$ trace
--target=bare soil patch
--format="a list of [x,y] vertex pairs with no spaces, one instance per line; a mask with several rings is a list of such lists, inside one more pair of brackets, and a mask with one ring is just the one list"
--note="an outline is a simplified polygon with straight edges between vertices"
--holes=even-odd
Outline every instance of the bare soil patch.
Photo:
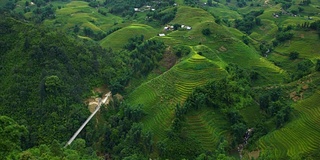
[[88,105],[88,108],[91,113],[95,110],[95,109],[98,104],[100,96],[102,100],[103,99],[104,99],[106,94],[111,91],[107,88],[107,86],[105,85],[103,86],[92,89],[94,90],[92,91],[94,96],[92,96],[86,100],[85,99],[85,104]]
[[91,113],[94,112],[95,109],[98,104],[98,99],[97,97],[95,101],[91,101],[88,106],[88,108]]
[[219,51],[226,52],[224,51],[228,51],[226,50],[228,49],[223,46],[222,45],[219,49]]
[[[160,67],[165,68],[163,69],[168,70],[173,67],[176,63],[178,59],[178,58],[172,51],[171,47],[168,47],[163,55],[163,57],[161,61],[159,63]],[[162,72],[160,69],[156,69],[155,72],[159,74],[163,73]]]
[[264,31],[266,30],[266,27],[264,26],[262,26],[258,28],[261,30]]
[[258,158],[260,154],[260,150],[256,150],[258,151],[253,151],[249,153],[249,159],[253,159],[251,158],[257,159]]

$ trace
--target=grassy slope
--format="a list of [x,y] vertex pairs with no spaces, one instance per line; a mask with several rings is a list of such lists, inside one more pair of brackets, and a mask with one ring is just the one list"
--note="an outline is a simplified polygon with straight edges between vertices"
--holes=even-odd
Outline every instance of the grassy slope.
[[106,31],[108,30],[116,24],[122,22],[123,20],[121,17],[115,16],[111,14],[108,14],[105,16],[99,13],[97,9],[90,7],[87,2],[81,1],[71,1],[70,3],[66,4],[63,8],[59,9],[56,10],[56,19],[50,20],[48,20],[44,21],[45,25],[52,25],[56,27],[60,27],[64,30],[72,30],[75,25],[80,25],[81,28],[85,27],[89,27],[90,28],[94,31]]
[[226,133],[227,129],[226,127],[230,125],[222,114],[218,112],[215,112],[215,110],[208,108],[204,108],[202,109],[188,114],[186,120],[186,127],[184,130],[184,132],[198,140],[205,149],[212,151],[214,151],[222,135]]
[[[194,46],[200,43],[210,49],[209,54],[205,54],[204,56],[210,59],[214,52],[214,57],[218,56],[219,59],[225,63],[219,66],[224,67],[228,63],[235,63],[245,68],[254,68],[266,79],[258,83],[281,83],[282,81],[287,75],[285,71],[275,65],[259,55],[259,53],[253,48],[246,45],[239,40],[243,34],[236,30],[232,28],[226,27],[219,25],[214,22],[214,17],[210,14],[202,9],[196,8],[187,7],[183,6],[184,7],[179,7],[176,18],[172,22],[172,24],[176,23],[188,25],[192,26],[192,30],[188,31],[174,31],[170,33],[165,37],[156,37],[159,39],[164,40],[165,43],[169,45],[176,44],[181,44]],[[207,37],[202,35],[202,29],[206,29],[204,28],[209,28],[212,32],[211,36]],[[271,32],[276,32],[273,28]],[[221,49],[223,46],[226,50]],[[263,31],[260,33],[263,34]],[[268,27],[271,28],[272,26]]]
[[294,105],[294,107],[299,113],[299,117],[288,124],[284,127],[265,136],[258,142],[259,146],[262,150],[269,149],[279,158],[281,157],[288,156],[292,158],[299,154],[311,152],[319,147],[318,145],[320,142],[320,128],[318,127],[320,123],[319,117],[320,111],[320,106],[318,105],[320,102],[320,93],[318,90],[314,95],[309,98],[299,102]]
[[149,39],[152,37],[156,36],[157,32],[157,30],[156,30],[150,26],[141,24],[132,24],[128,26],[116,31],[100,41],[100,45],[103,47],[110,47],[116,50],[120,49],[127,43],[129,39],[135,37],[133,36],[142,35],[140,34],[144,35],[145,39]]
[[145,106],[143,108],[148,114],[143,121],[146,129],[150,129],[153,131],[157,138],[163,138],[165,135],[165,130],[169,128],[173,116],[175,105],[178,103],[182,103],[192,91],[195,87],[200,86],[204,84],[210,80],[221,77],[226,74],[225,71],[206,58],[201,56],[197,54],[193,54],[192,56],[186,59],[175,66],[160,76],[153,79],[143,84],[134,91],[129,95],[129,102],[132,104],[142,104]]
[[[264,76],[266,80],[261,82],[275,83],[279,83],[286,74],[283,70],[277,67],[272,63],[263,58],[252,48],[238,40],[243,34],[231,28],[220,26],[214,22],[214,17],[202,9],[183,6],[179,8],[176,18],[170,23],[174,24],[177,23],[191,26],[193,30],[187,31],[175,31],[168,33],[166,37],[154,37],[163,41],[168,45],[182,44],[189,45],[192,49],[193,55],[180,63],[162,75],[147,82],[138,87],[134,92],[129,95],[129,102],[132,104],[144,104],[144,109],[148,115],[143,121],[144,125],[155,133],[157,139],[165,137],[165,130],[169,129],[172,119],[176,103],[183,103],[186,98],[192,91],[195,87],[205,84],[207,81],[223,77],[226,74],[224,70],[228,63],[235,63],[243,67],[248,68],[254,67]],[[187,125],[185,129],[187,135],[194,137],[200,141],[204,148],[212,151],[223,132],[227,122],[220,116],[209,110],[198,111],[187,116]],[[203,37],[201,30],[208,27],[214,33],[209,37]],[[247,107],[245,112],[256,111],[257,106]],[[220,51],[221,46],[225,46],[226,50]],[[202,56],[194,53],[200,53],[204,56]],[[252,117],[244,115],[249,119]],[[203,45],[198,45],[200,41]]]
[[276,51],[288,55],[290,52],[295,51],[299,52],[299,56],[303,58],[314,59],[318,58],[319,60],[320,58],[319,52],[320,48],[319,43],[320,43],[320,39],[316,32],[312,31],[295,31],[294,34],[294,38],[290,41],[286,42],[285,44],[281,45],[274,50]]

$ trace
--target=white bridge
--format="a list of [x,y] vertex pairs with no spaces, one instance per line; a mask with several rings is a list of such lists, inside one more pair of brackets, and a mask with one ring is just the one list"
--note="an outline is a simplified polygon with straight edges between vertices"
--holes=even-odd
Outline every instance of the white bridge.
[[108,93],[104,96],[106,96],[105,98],[101,100],[101,98],[99,98],[99,100],[98,104],[95,109],[93,113],[92,111],[92,113],[87,119],[75,133],[66,144],[64,147],[66,147],[71,144],[78,135],[87,124],[92,118],[99,110],[101,106],[101,105],[106,103],[108,99],[111,94],[111,92]]

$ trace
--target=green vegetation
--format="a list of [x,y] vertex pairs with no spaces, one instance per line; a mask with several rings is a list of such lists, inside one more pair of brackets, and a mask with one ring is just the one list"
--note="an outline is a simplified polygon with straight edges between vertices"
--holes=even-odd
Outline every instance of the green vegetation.
[[[285,157],[295,159],[303,159],[309,157],[316,159],[320,157],[314,157],[310,156],[306,153],[316,152],[317,148],[316,146],[317,142],[316,139],[319,139],[319,128],[317,127],[318,121],[317,117],[319,113],[319,108],[315,104],[319,103],[319,93],[315,93],[311,97],[298,103],[294,107],[296,111],[297,109],[299,118],[291,122],[280,130],[275,131],[269,134],[258,141],[259,146],[263,149],[268,150],[268,154],[274,156],[273,158],[277,159],[281,157]],[[305,134],[308,132],[308,135]]]
[[[209,79],[217,78],[226,73],[218,67],[207,59],[197,54],[193,54],[191,57],[185,60],[172,68],[160,76],[153,79],[148,82],[143,84],[139,87],[133,92],[129,96],[129,104],[142,104],[147,115],[143,120],[145,128],[153,130],[155,135],[161,137],[165,137],[165,130],[169,127],[171,119],[168,116],[172,117],[175,105],[175,104],[183,102],[196,86],[202,85],[206,83]],[[171,83],[173,80],[175,83]]]
[[[319,102],[320,40],[320,2],[313,0],[256,0],[101,0],[1,0],[0,5],[0,136],[0,159],[242,159],[319,159],[320,131],[318,127],[320,109],[316,106]],[[91,102],[102,97],[109,91],[113,92],[109,104],[103,106],[70,146],[63,147],[76,130],[90,114],[95,107]]]
[[21,139],[22,137],[26,137],[27,133],[27,130],[25,126],[22,126],[12,119],[6,116],[0,116],[0,129],[1,141],[0,143],[1,147],[0,151],[1,155],[0,159],[4,159],[7,157],[11,157],[15,155],[13,154],[19,153],[21,150]]
[[[67,139],[66,135],[71,136],[70,130],[75,130],[77,126],[83,121],[88,113],[84,106],[83,101],[91,87],[102,80],[96,76],[99,72],[99,66],[98,57],[102,57],[102,50],[98,47],[86,48],[85,44],[77,41],[69,37],[58,31],[47,32],[42,28],[22,23],[11,18],[3,18],[0,23],[2,34],[0,42],[5,46],[1,56],[2,61],[1,74],[1,92],[2,98],[1,109],[1,113],[17,120],[19,124],[25,125],[29,130],[29,134],[24,144],[26,148],[38,144],[50,142],[54,139]],[[79,117],[74,121],[67,121],[73,117]],[[34,117],[29,116],[32,113]],[[78,63],[83,60],[83,63]]]

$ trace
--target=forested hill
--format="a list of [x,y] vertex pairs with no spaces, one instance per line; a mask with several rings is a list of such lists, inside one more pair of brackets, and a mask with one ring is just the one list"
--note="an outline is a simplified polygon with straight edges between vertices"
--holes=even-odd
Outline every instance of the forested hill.
[[[139,77],[148,73],[156,67],[158,62],[162,57],[165,47],[164,43],[156,40],[148,40],[137,44],[128,42],[129,49],[116,52],[104,49],[97,43],[85,40],[58,30],[49,30],[45,26],[26,23],[7,16],[2,16],[0,22],[0,44],[1,48],[0,79],[0,93],[1,97],[0,110],[0,149],[0,159],[30,158],[35,159],[44,157],[70,159],[97,159],[96,153],[107,150],[99,148],[102,144],[94,145],[100,141],[105,132],[105,127],[109,124],[91,121],[80,134],[75,142],[65,150],[61,148],[90,114],[85,100],[92,96],[92,88],[107,84],[114,93],[122,92],[132,77]],[[126,141],[120,141],[129,131],[134,120],[125,118],[126,129],[117,134],[114,144],[127,145]],[[122,113],[124,109],[131,115],[131,111],[122,107]],[[119,115],[119,119],[123,119],[123,115]]]
[[[83,101],[93,84],[98,82],[99,66],[98,57],[102,57],[104,52],[100,47],[92,44],[86,44],[76,39],[68,37],[63,33],[58,31],[50,30],[21,22],[10,18],[5,18],[1,17],[0,24],[0,44],[1,48],[0,79],[0,90],[1,100],[0,107],[1,115],[9,116],[21,125],[25,125],[29,131],[27,135],[23,138],[22,147],[25,148],[45,143],[51,143],[54,138],[62,142],[67,140],[86,118],[89,113]],[[81,135],[89,137],[90,134],[88,130],[84,130]]]

